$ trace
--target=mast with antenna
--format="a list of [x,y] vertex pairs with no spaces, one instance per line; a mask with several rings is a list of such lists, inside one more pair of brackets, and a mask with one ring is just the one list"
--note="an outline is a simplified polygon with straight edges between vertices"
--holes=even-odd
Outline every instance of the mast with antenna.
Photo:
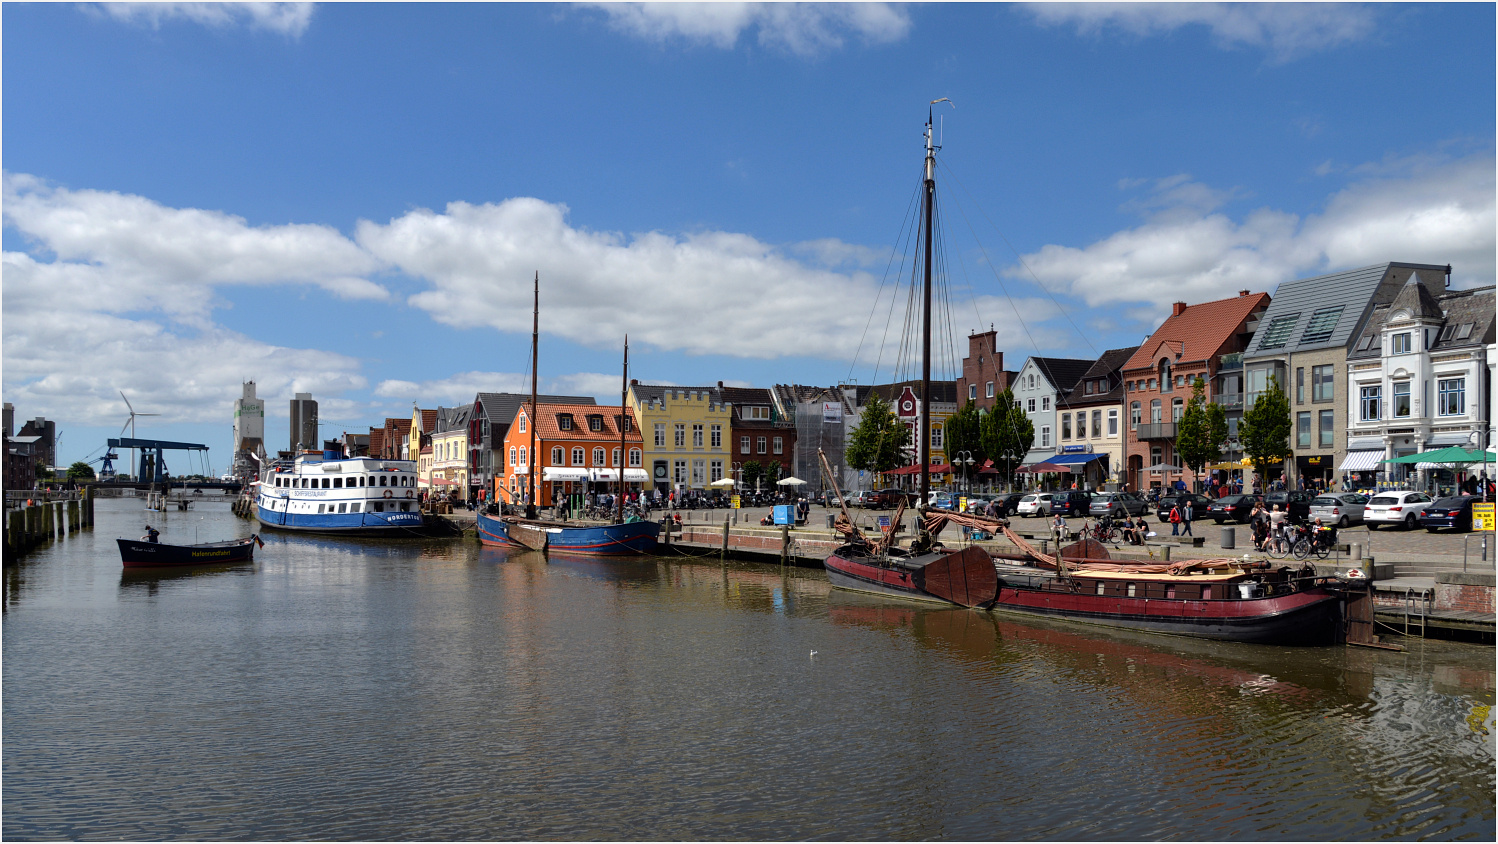
[[933,144],[933,107],[928,113],[925,136],[926,148],[923,205],[925,237],[924,254],[922,353],[922,405],[919,435],[918,457],[921,474],[919,507],[924,508],[928,502],[930,481],[930,377],[932,272],[933,250],[933,212],[935,185],[934,168],[936,148]]

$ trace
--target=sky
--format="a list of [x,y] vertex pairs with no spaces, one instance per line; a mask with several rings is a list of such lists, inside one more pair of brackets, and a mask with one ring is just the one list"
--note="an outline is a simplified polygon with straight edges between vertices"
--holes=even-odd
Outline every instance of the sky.
[[994,326],[1010,370],[1033,354],[1086,358],[1143,341],[1176,301],[1203,302],[1326,272],[1394,260],[1452,265],[1455,288],[1495,282],[1495,8],[1493,4],[1016,4],[5,4],[0,8],[3,207],[0,375],[18,421],[44,415],[59,425],[59,464],[98,457],[136,409],[136,436],[209,444],[208,463],[169,452],[173,473],[227,469],[234,401],[249,378],[267,404],[267,447],[286,448],[289,398],[312,392],[326,438],[490,391],[529,390],[532,279],[541,276],[539,389],[618,401],[625,334],[634,378],[667,385],[881,383],[916,372],[904,326],[927,113],[936,119],[940,291],[936,322],[937,376],[954,377],[970,332]]

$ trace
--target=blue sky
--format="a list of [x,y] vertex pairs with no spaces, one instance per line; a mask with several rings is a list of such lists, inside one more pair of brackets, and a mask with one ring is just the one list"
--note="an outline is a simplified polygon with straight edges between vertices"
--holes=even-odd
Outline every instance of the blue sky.
[[62,464],[96,453],[127,419],[121,389],[142,412],[137,435],[209,443],[215,471],[228,464],[231,404],[244,377],[258,380],[271,448],[285,447],[287,401],[296,390],[315,394],[328,436],[423,407],[467,402],[478,389],[527,389],[531,275],[542,273],[541,388],[617,397],[620,343],[630,333],[633,376],[652,382],[768,384],[888,380],[898,338],[886,330],[889,288],[870,317],[920,175],[926,103],[942,96],[939,188],[950,289],[949,349],[973,329],[994,322],[1010,369],[1034,353],[1082,357],[1140,341],[1177,299],[1200,302],[1344,267],[1394,260],[1453,263],[1458,287],[1494,281],[1494,7],[1490,5],[872,5],[188,4],[5,4],[3,8],[3,389],[19,417],[57,420]]

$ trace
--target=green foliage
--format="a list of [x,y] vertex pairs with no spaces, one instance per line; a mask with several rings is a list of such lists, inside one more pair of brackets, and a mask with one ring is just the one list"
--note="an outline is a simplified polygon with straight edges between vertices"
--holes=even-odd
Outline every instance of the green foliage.
[[1262,478],[1269,480],[1268,469],[1278,467],[1291,453],[1290,440],[1292,422],[1289,402],[1276,377],[1271,376],[1266,390],[1258,396],[1252,407],[1245,412],[1239,424],[1239,440],[1246,455]]
[[1007,389],[996,397],[994,407],[982,417],[981,438],[984,452],[993,462],[1006,486],[1012,486],[1015,470],[1021,465],[1026,454],[1033,445],[1035,432],[1033,424],[1023,410],[1013,400],[1012,391]]
[[95,478],[95,473],[92,467],[87,463],[83,461],[76,461],[69,466],[66,472],[68,480],[72,481],[81,479],[90,480]]
[[740,479],[743,489],[751,490],[756,488],[756,481],[764,479],[765,471],[765,466],[758,461],[750,461],[743,463],[741,469],[741,475]]
[[1205,401],[1205,381],[1199,377],[1193,383],[1193,395],[1185,407],[1182,418],[1177,427],[1176,454],[1186,467],[1195,472],[1221,459],[1223,446],[1228,433],[1225,415],[1220,405]]
[[890,404],[876,393],[871,393],[862,413],[859,424],[853,431],[845,453],[847,465],[854,469],[882,473],[904,464],[904,452],[911,439],[910,431],[895,415]]
[[984,447],[982,435],[982,424],[983,416],[972,401],[968,400],[960,410],[946,421],[944,431],[944,449],[949,461],[955,461],[960,453],[964,451],[970,452],[975,463],[969,470],[969,476],[982,466],[988,455]]
[[782,464],[775,461],[767,461],[763,467],[763,476],[765,485],[772,486],[784,476]]

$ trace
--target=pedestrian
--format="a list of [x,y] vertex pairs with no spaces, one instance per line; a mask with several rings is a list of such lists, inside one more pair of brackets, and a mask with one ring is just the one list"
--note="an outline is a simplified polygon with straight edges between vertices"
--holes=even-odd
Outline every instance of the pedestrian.
[[1172,536],[1179,536],[1179,530],[1182,517],[1180,510],[1179,505],[1173,505],[1169,513],[1168,518],[1172,526]]
[[1059,554],[1064,540],[1067,535],[1067,524],[1064,515],[1061,511],[1057,511],[1054,516],[1052,524],[1052,532],[1056,542],[1057,553]]
[[1192,522],[1194,513],[1193,508],[1193,503],[1190,499],[1186,499],[1182,507],[1182,536],[1193,536],[1192,529]]

